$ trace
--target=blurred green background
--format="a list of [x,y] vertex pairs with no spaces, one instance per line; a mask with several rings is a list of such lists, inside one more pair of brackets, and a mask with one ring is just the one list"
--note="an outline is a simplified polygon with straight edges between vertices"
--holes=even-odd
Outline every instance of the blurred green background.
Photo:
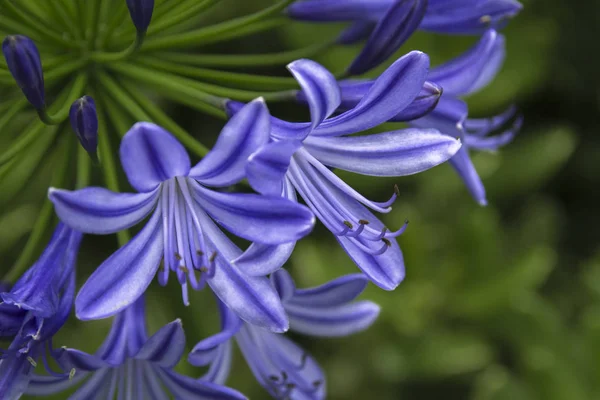
[[[371,285],[363,296],[382,305],[381,317],[370,330],[348,338],[331,340],[294,336],[321,364],[327,374],[329,399],[369,399],[577,400],[600,399],[600,214],[598,210],[600,178],[600,70],[597,41],[600,36],[600,4],[595,0],[522,0],[525,9],[505,30],[509,55],[501,73],[492,85],[468,100],[474,117],[493,115],[515,102],[525,117],[525,126],[514,142],[498,153],[478,153],[473,158],[488,190],[489,207],[478,207],[448,164],[416,176],[394,179],[379,179],[342,174],[351,185],[375,201],[389,198],[394,183],[401,189],[394,211],[382,218],[389,227],[399,227],[408,217],[411,226],[399,240],[406,259],[407,277],[395,292],[384,292]],[[153,284],[147,306],[151,333],[166,322],[181,316],[190,345],[218,328],[215,305],[208,293],[194,293],[190,308],[182,307],[179,287],[171,282],[166,289]],[[322,225],[312,235],[300,242],[288,266],[300,286],[312,286],[342,274],[357,272],[355,267]],[[290,23],[276,30],[200,50],[224,53],[278,51],[318,42],[338,31],[340,27]],[[36,187],[29,187],[18,200],[1,206],[6,210],[0,218],[0,251],[9,261],[17,256],[20,244],[34,222],[47,181],[40,179]],[[461,53],[477,40],[473,37],[449,37],[418,32],[397,55],[416,49],[429,53],[433,66]],[[88,323],[72,322],[54,342],[94,352],[109,327],[109,320]],[[183,107],[163,102],[162,106],[201,141],[210,144],[224,123]],[[80,259],[80,281],[116,248],[114,237],[86,237]],[[268,398],[237,353],[229,384],[255,399]],[[219,20],[260,8],[272,2],[229,0],[203,18]],[[316,57],[333,71],[344,69],[358,48],[343,48]],[[306,114],[295,105],[271,105],[274,114],[300,118]],[[204,372],[181,363],[180,370],[195,376]],[[285,67],[256,71],[285,76]]]

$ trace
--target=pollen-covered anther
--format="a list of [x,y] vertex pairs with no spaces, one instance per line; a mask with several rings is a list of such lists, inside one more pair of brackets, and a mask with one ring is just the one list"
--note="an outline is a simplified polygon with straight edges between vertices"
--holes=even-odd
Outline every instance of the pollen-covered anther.
[[394,193],[398,196],[400,194],[398,185],[396,184],[394,184]]
[[74,368],[72,368],[69,373],[69,380],[72,380],[74,377],[76,373],[76,369]]
[[34,368],[37,367],[37,363],[31,356],[27,356],[27,359],[29,362]]
[[353,224],[349,221],[345,220],[344,222],[343,220],[344,226],[345,224],[348,228],[352,229],[353,228]]
[[484,24],[488,24],[491,23],[492,19],[490,15],[485,15],[480,18],[480,22]]

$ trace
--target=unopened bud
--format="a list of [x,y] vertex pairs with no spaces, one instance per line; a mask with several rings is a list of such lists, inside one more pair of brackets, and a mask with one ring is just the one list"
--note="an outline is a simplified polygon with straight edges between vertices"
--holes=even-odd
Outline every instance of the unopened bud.
[[96,162],[97,160],[96,155],[98,143],[98,120],[95,103],[92,97],[86,95],[76,100],[72,105],[70,109],[70,121],[72,128],[76,134],[82,146]]
[[136,28],[138,32],[144,33],[146,32],[151,21],[154,7],[154,0],[126,0],[127,5],[132,21]]
[[33,41],[27,37],[22,35],[12,35],[5,38],[2,45],[2,51],[6,60],[8,68],[13,77],[27,99],[38,111],[45,107],[45,103],[44,80],[41,61],[38,49]]

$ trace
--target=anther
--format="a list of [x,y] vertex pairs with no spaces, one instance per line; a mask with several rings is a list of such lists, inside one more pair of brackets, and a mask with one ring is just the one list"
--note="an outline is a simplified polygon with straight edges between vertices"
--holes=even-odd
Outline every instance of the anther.
[[360,223],[358,224],[364,225],[368,225],[369,223],[369,221],[362,219],[358,221]]
[[302,354],[301,361],[300,369],[304,369],[306,365],[306,362],[308,358],[308,353],[305,352]]
[[490,23],[492,19],[490,15],[485,15],[480,18],[480,22],[484,24],[488,24]]
[[396,184],[394,184],[394,192],[397,196],[398,195],[400,194],[398,185]]
[[215,251],[210,255],[209,260],[211,263],[214,262],[217,256],[217,252]]
[[275,382],[279,381],[279,377],[274,375],[270,375],[269,378],[271,380]]
[[187,273],[185,274],[189,273],[189,269],[186,266],[182,265],[178,267],[180,268],[179,269],[185,273]]
[[28,356],[27,359],[34,368],[37,367],[37,362],[30,356]]
[[176,253],[174,254],[176,259],[179,261],[183,260],[182,259],[182,257],[178,252],[174,252]]
[[76,369],[74,368],[72,368],[69,373],[69,380],[72,380],[74,378],[76,371]]
[[199,268],[199,271],[203,273],[207,273],[208,272],[208,268],[204,266],[203,266]]
[[349,221],[345,220],[344,222],[343,220],[344,226],[345,224],[348,228],[352,229],[353,228],[353,224]]
[[317,388],[322,385],[323,382],[321,380],[317,380],[312,383],[315,388]]
[[204,252],[200,250],[196,250],[196,254],[199,256],[203,256],[204,254]]
[[389,247],[391,247],[391,241],[386,238],[383,238],[382,241]]

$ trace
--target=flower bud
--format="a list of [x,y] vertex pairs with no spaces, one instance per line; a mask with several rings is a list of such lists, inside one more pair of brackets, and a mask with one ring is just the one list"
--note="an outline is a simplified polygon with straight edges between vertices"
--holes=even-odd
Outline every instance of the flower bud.
[[39,52],[34,42],[26,36],[18,35],[12,35],[5,38],[2,45],[2,51],[6,60],[8,68],[15,80],[27,99],[35,108],[39,110],[45,108],[44,77]]
[[154,7],[154,0],[126,0],[127,5],[132,21],[136,28],[138,32],[144,33],[146,32],[151,21],[153,11]]
[[95,103],[92,97],[86,95],[75,101],[70,108],[70,121],[72,128],[75,132],[82,146],[92,157],[95,161],[98,142],[98,120]]

